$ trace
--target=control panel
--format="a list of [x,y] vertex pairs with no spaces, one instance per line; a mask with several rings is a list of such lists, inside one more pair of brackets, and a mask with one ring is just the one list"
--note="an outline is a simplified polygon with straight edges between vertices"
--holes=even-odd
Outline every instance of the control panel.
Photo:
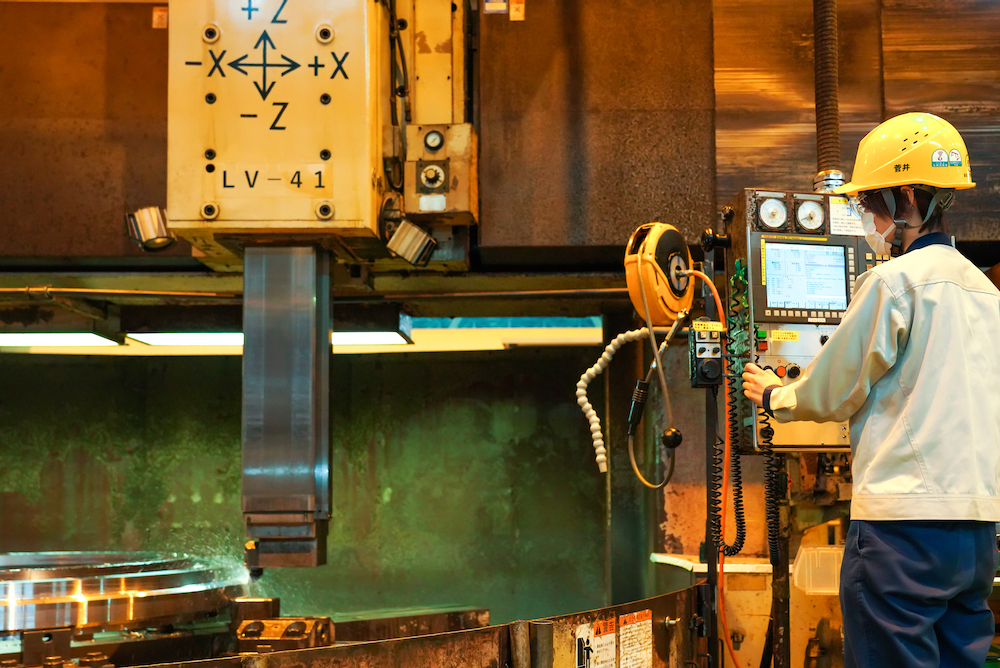
[[[753,335],[753,351],[757,366],[774,371],[784,385],[794,383],[833,333],[836,325],[811,325],[763,323],[755,325]],[[848,423],[833,423],[795,422],[780,424],[771,419],[770,426],[775,431],[770,443],[774,449],[784,449],[848,450],[850,446]]]
[[689,363],[692,387],[707,388],[721,385],[723,381],[723,325],[719,322],[710,322],[705,316],[691,322],[689,338]]
[[[728,319],[731,360],[755,362],[759,367],[772,369],[785,385],[796,382],[833,333],[847,311],[858,276],[889,258],[875,256],[865,241],[861,220],[851,209],[846,196],[747,189],[741,192],[724,211],[731,247],[727,269],[730,294]],[[826,451],[850,449],[850,441],[847,423],[780,422],[765,417],[739,393],[736,398],[742,426],[741,450],[760,449],[764,441],[776,450]]]

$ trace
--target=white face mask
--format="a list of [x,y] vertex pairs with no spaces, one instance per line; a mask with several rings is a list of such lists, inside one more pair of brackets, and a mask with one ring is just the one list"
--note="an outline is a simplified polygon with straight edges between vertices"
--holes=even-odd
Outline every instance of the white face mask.
[[862,218],[863,228],[865,232],[865,237],[868,244],[877,255],[888,255],[891,253],[892,245],[891,239],[895,236],[895,225],[891,226],[884,234],[880,234],[877,230],[874,220],[874,215],[870,212],[864,212]]

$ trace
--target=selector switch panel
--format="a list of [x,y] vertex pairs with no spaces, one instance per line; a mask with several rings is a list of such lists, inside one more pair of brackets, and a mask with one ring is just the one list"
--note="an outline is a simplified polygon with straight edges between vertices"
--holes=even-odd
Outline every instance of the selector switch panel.
[[[781,380],[783,385],[792,384],[802,376],[804,368],[819,354],[823,345],[836,329],[836,325],[777,323],[757,323],[755,331],[758,350],[756,364],[762,368],[771,369]],[[847,423],[826,423],[798,422],[780,423],[772,419],[769,424],[774,431],[772,443],[776,449],[807,451],[840,451],[849,449],[850,443]]]

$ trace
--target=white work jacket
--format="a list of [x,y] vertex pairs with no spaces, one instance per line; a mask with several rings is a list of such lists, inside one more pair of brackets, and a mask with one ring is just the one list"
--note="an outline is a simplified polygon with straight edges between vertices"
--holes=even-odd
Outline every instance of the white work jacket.
[[797,382],[770,391],[770,407],[778,421],[850,421],[853,485],[852,518],[863,520],[959,520],[1000,521],[1000,293],[985,275],[951,246],[936,243],[912,250],[860,275],[843,321]]

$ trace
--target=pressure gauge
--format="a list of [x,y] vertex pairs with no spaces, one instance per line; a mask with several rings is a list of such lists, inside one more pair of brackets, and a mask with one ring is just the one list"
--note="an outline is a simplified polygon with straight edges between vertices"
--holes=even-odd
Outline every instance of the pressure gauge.
[[441,132],[435,130],[428,133],[425,137],[424,142],[427,149],[432,152],[439,150],[444,145],[444,138]]
[[815,201],[804,201],[799,205],[796,215],[798,223],[804,230],[814,231],[822,227],[825,219],[824,211],[820,203]]
[[784,203],[777,199],[771,198],[766,200],[760,205],[759,216],[762,223],[767,227],[771,229],[777,229],[784,225],[787,219],[787,211]]

